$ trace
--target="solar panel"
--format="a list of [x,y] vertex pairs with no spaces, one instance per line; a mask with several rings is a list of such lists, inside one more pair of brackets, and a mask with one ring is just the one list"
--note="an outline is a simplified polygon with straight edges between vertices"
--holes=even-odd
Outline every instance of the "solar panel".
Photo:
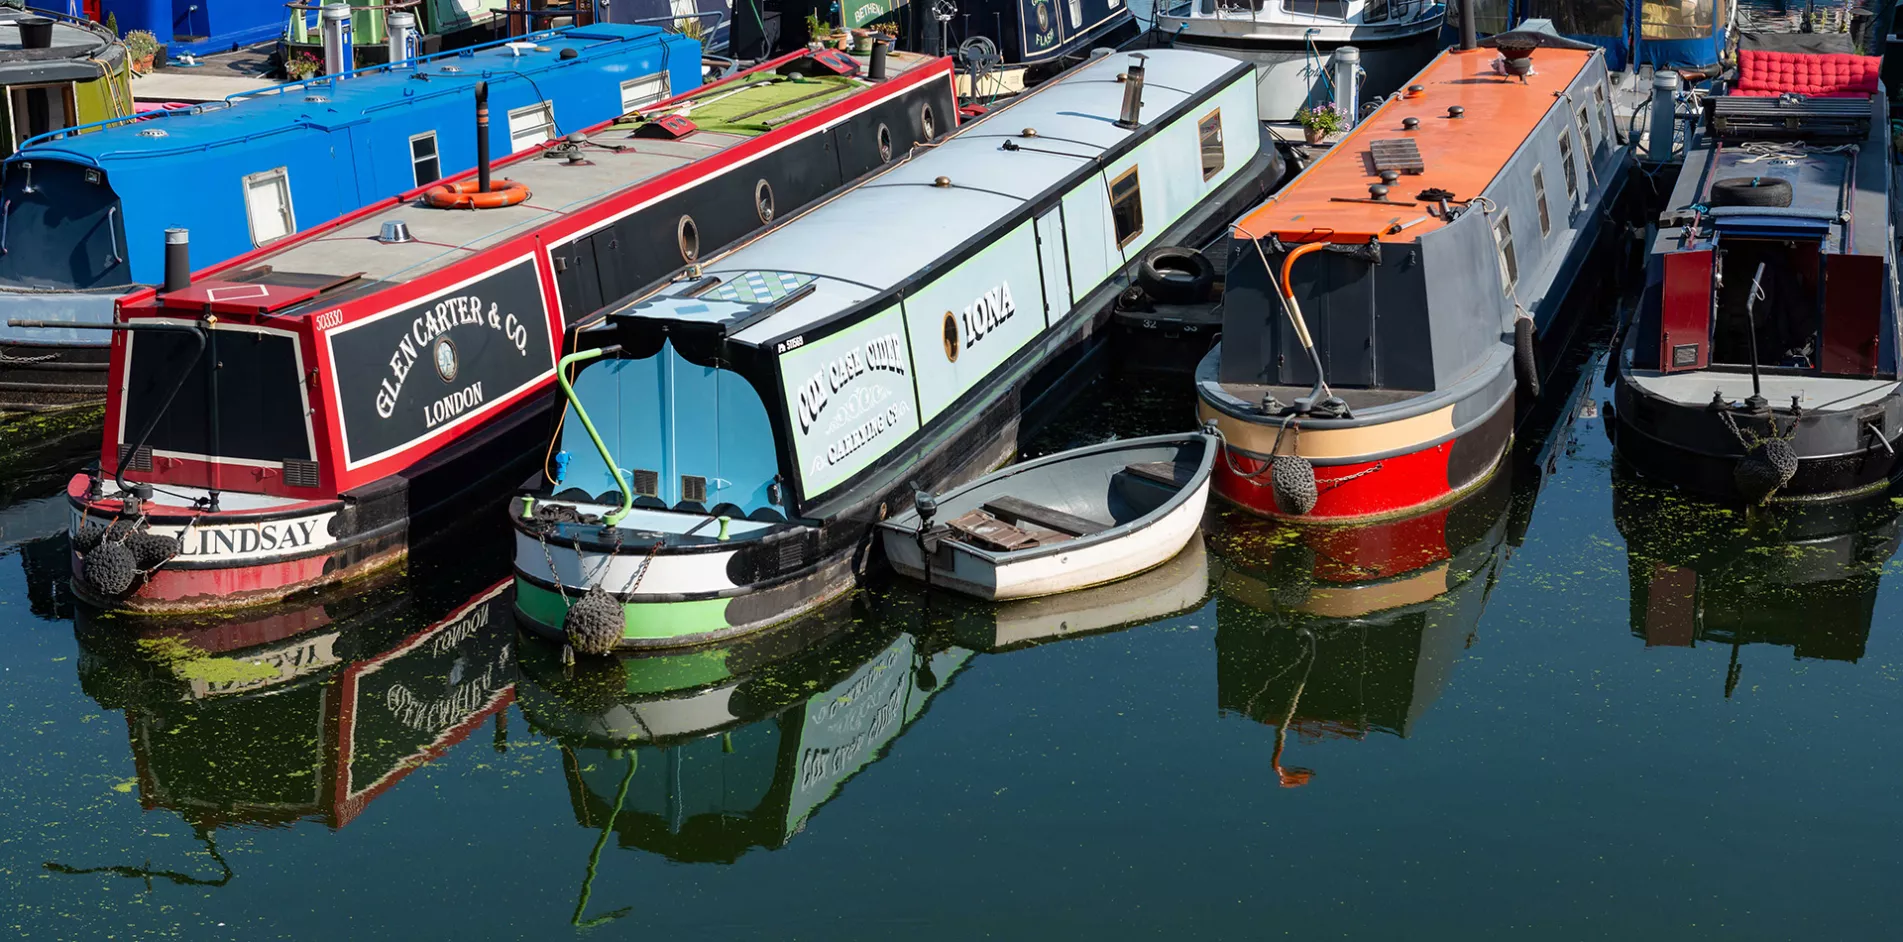
[[1371,154],[1376,174],[1387,169],[1406,174],[1419,174],[1425,171],[1424,161],[1414,139],[1386,139],[1370,141]]

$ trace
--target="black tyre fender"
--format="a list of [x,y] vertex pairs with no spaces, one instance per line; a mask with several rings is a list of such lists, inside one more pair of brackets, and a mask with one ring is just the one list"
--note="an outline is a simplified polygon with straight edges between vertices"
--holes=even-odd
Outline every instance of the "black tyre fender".
[[1792,195],[1791,185],[1787,180],[1771,177],[1735,177],[1715,181],[1711,187],[1709,202],[1714,206],[1787,207],[1791,205]]
[[1520,317],[1515,319],[1514,332],[1514,368],[1519,390],[1527,399],[1529,404],[1540,396],[1540,379],[1538,367],[1534,323],[1530,318]]
[[1202,300],[1207,297],[1214,282],[1215,274],[1213,265],[1203,254],[1193,249],[1177,246],[1158,246],[1147,250],[1140,256],[1137,272],[1137,281],[1151,297],[1163,302],[1188,303]]

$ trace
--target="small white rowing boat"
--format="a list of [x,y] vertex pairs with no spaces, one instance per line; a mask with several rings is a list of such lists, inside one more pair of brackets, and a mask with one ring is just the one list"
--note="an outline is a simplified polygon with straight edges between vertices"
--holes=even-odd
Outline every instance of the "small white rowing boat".
[[1026,598],[1067,592],[1124,579],[1158,566],[1175,556],[1200,528],[1218,441],[1202,432],[1148,437],[1084,447],[1008,467],[939,496],[920,495],[916,506],[877,524],[888,561],[902,574],[985,600]]

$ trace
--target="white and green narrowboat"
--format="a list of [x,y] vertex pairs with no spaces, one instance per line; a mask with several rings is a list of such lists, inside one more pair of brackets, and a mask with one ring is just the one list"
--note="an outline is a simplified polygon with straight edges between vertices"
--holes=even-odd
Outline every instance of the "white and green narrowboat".
[[673,647],[720,641],[790,619],[852,588],[878,558],[869,528],[910,505],[915,492],[956,487],[1013,456],[1024,407],[1102,322],[1146,249],[1203,241],[1280,179],[1281,162],[1256,121],[1256,86],[1248,66],[1211,53],[1163,50],[1101,56],[737,249],[703,261],[696,272],[584,329],[558,371],[569,400],[544,478],[513,502],[518,613],[529,628],[566,639],[583,653]]

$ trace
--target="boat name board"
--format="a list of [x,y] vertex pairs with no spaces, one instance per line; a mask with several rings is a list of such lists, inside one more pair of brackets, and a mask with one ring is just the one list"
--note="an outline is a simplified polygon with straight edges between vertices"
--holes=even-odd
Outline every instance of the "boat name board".
[[[181,547],[177,558],[183,560],[210,560],[233,563],[262,560],[287,554],[302,554],[332,546],[336,541],[329,528],[336,512],[328,511],[315,515],[255,522],[173,525],[151,525],[150,532],[176,539]],[[81,512],[76,509],[71,512],[71,532],[77,532],[82,523]]]
[[532,255],[411,304],[341,326],[325,334],[337,378],[336,391],[347,458],[352,467],[379,457],[486,409],[553,372],[553,355],[540,280]]
[[[909,335],[915,345],[920,420],[929,421],[987,378],[998,367],[1046,330],[1044,315],[1019,317],[1012,284],[1040,291],[1039,256],[1032,222],[1027,220],[960,265],[907,296],[904,305]],[[943,351],[936,355],[927,352],[932,337],[940,337]]]
[[820,339],[806,341],[779,354],[784,398],[792,417],[793,448],[805,494],[817,494],[845,480],[918,429],[917,408],[910,370],[912,359],[904,333],[903,315],[896,306]]

